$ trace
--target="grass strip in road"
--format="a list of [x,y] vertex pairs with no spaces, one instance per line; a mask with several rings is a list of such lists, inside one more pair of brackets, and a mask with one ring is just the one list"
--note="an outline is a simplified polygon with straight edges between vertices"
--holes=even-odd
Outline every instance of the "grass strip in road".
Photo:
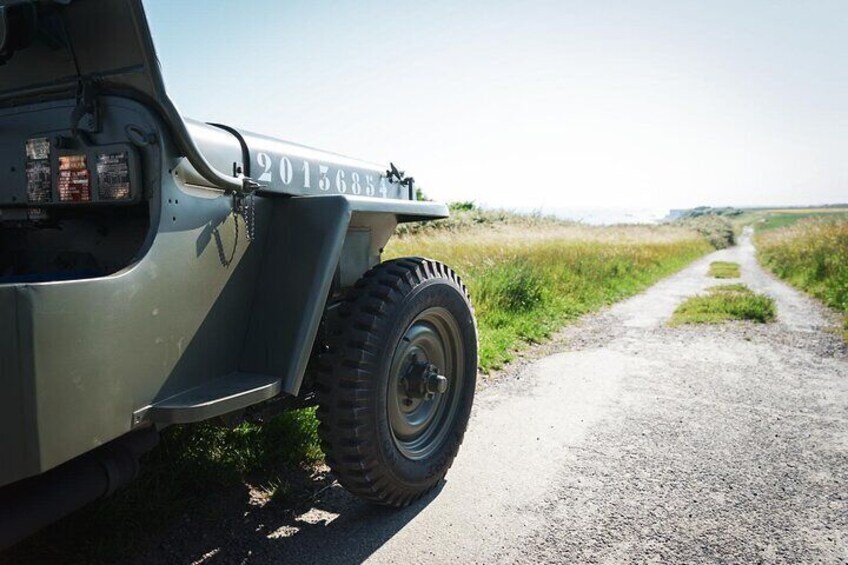
[[689,298],[676,309],[671,320],[671,325],[692,324],[715,324],[735,320],[748,320],[761,323],[773,321],[776,317],[776,305],[773,299],[765,295],[755,293],[743,284],[730,284],[717,286],[709,288],[706,294],[699,295]]
[[720,261],[715,261],[710,264],[709,272],[709,276],[721,279],[736,278],[740,278],[740,265],[734,262]]
[[848,342],[848,218],[813,218],[801,220],[791,226],[758,233],[755,239],[760,262],[778,276],[797,288],[802,289],[831,307],[845,314],[844,337]]

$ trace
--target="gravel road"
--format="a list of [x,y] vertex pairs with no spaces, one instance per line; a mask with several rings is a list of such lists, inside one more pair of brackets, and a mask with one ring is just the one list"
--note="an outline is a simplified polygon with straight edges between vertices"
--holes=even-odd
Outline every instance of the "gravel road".
[[[480,391],[465,444],[441,491],[400,513],[358,503],[338,487],[328,488],[307,511],[296,514],[243,506],[235,516],[221,516],[216,525],[181,523],[139,562],[347,563],[368,560],[375,563],[518,562],[594,563],[643,562],[727,562],[742,563],[803,562],[848,563],[848,352],[834,329],[836,318],[818,304],[761,271],[747,234],[739,246],[712,254],[638,296],[585,319],[487,385]],[[681,300],[719,282],[705,276],[710,260],[741,262],[743,283],[776,299],[780,320],[765,326],[747,324],[670,328],[665,323]]]

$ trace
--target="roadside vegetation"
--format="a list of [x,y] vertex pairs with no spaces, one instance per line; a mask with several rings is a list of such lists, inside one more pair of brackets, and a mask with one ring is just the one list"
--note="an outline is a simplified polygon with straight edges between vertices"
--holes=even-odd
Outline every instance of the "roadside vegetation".
[[720,261],[715,261],[710,264],[708,275],[712,277],[721,279],[736,278],[740,278],[740,265],[734,262]]
[[760,261],[777,275],[794,286],[807,292],[846,315],[844,334],[848,341],[848,219],[836,216],[801,219],[787,227],[759,232],[755,239]]
[[[681,226],[629,226],[595,227],[535,216],[522,216],[501,212],[508,221],[487,221],[484,213],[472,208],[448,221],[423,230],[411,230],[390,242],[386,249],[387,257],[418,255],[434,258],[455,267],[469,288],[478,318],[481,369],[486,372],[499,368],[511,360],[517,350],[543,340],[569,320],[634,294],[714,248],[697,233]],[[456,225],[466,226],[459,231]]]
[[708,289],[706,293],[689,298],[676,309],[671,320],[671,325],[692,324],[715,324],[733,320],[747,320],[762,323],[773,321],[776,317],[776,306],[773,299],[765,295],[755,293],[743,284],[731,284],[715,286]]
[[401,224],[397,227],[396,234],[401,237],[419,236],[438,233],[461,233],[477,227],[485,226],[492,227],[518,226],[528,229],[534,229],[542,227],[561,226],[568,223],[551,216],[535,213],[517,213],[506,210],[490,209],[482,208],[470,201],[448,203],[450,217],[441,220],[420,222],[413,222]]

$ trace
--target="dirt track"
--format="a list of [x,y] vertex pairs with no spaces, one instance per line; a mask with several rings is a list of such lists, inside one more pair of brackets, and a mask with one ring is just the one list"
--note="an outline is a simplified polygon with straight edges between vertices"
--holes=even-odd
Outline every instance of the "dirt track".
[[[755,262],[751,243],[746,237],[740,246],[711,255],[641,294],[568,329],[544,349],[549,355],[522,363],[480,392],[465,445],[441,492],[399,513],[362,504],[337,487],[326,490],[309,511],[297,515],[245,506],[224,509],[215,522],[181,524],[138,560],[142,562],[285,563],[372,561],[376,563],[514,562],[848,562],[848,359],[843,341],[832,331],[835,319],[818,304],[764,273]],[[768,326],[742,325],[672,329],[664,325],[677,303],[717,282],[705,276],[709,261],[722,259],[741,262],[744,283],[777,299],[780,320]]]

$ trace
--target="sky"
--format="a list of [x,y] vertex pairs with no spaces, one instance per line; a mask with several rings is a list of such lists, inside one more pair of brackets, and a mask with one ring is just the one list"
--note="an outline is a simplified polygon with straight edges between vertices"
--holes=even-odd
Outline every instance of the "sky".
[[371,161],[393,162],[413,176],[429,197],[441,200],[471,200],[490,206],[523,209],[602,207],[633,208],[684,208],[702,205],[811,205],[848,201],[848,2],[840,1],[512,1],[363,1],[350,2],[251,0],[144,0],[169,93],[186,117],[215,121]]

